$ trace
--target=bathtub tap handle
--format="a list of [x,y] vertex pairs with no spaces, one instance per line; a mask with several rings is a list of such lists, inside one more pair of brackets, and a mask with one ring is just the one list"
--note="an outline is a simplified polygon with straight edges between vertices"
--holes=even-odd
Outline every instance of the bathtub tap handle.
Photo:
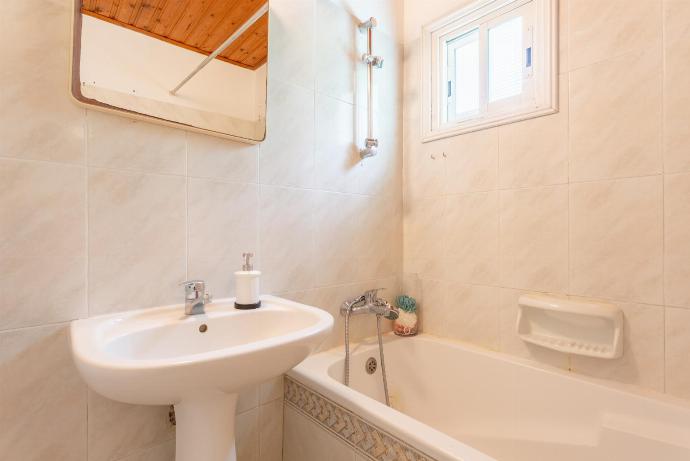
[[376,302],[379,300],[378,296],[378,292],[382,290],[385,290],[385,288],[376,288],[369,290],[365,291],[364,296],[365,300],[367,304],[372,304]]
[[370,314],[383,317],[390,320],[395,320],[399,314],[396,308],[392,307],[384,298],[378,298],[378,292],[385,288],[375,288],[367,291],[358,297],[347,300],[342,303],[340,310],[341,315],[345,317],[352,315]]

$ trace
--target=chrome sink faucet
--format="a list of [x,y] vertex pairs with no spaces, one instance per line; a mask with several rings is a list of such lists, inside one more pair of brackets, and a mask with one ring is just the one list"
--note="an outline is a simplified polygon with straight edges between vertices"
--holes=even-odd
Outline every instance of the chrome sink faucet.
[[341,305],[340,312],[342,316],[366,314],[372,314],[383,317],[390,320],[395,320],[398,316],[398,311],[394,308],[384,299],[378,297],[378,292],[382,289],[378,288],[367,291],[358,297],[347,300]]
[[206,292],[206,283],[202,280],[190,280],[182,283],[185,289],[185,315],[193,315],[204,314],[206,304],[212,302],[212,296]]

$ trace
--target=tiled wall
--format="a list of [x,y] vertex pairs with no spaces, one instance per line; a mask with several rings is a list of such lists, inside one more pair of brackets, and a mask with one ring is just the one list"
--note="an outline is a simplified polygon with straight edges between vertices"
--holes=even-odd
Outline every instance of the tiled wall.
[[[174,431],[168,423],[167,408],[134,406],[111,402],[88,391],[72,366],[68,342],[68,321],[91,315],[182,301],[178,282],[190,277],[207,279],[215,297],[233,295],[233,272],[241,263],[241,251],[254,251],[263,274],[263,290],[303,300],[334,312],[343,299],[375,286],[388,286],[394,294],[402,259],[400,99],[401,95],[401,8],[397,1],[271,0],[268,138],[262,145],[250,146],[80,109],[67,96],[71,0],[30,0],[3,4],[0,26],[0,397],[0,457],[4,460],[125,461],[172,461]],[[274,381],[243,393],[238,410],[239,460],[281,460],[282,409],[280,381]],[[375,50],[386,57],[386,66],[377,75],[378,88],[377,127],[382,145],[379,157],[358,164],[354,142],[361,139],[363,68],[356,62],[364,44],[355,23],[373,14],[380,19]],[[371,333],[371,326],[359,323],[356,335]],[[340,341],[340,328],[328,344]]]
[[[404,266],[407,280],[423,297],[424,331],[460,339],[591,376],[633,384],[690,398],[690,225],[690,3],[686,0],[560,0],[560,113],[425,144],[419,141],[420,26],[462,6],[463,1],[433,0],[421,5],[413,0],[405,2],[405,157]],[[624,358],[610,361],[582,358],[528,347],[515,336],[516,298],[527,290],[611,300],[625,311],[626,340]]]

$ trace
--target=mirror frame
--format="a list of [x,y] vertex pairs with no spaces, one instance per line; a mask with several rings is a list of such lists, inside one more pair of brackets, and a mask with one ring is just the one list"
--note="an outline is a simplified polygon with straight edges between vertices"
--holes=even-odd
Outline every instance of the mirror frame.
[[[173,121],[108,104],[84,96],[81,90],[80,70],[81,64],[82,0],[73,0],[72,45],[70,49],[70,65],[69,92],[73,100],[81,107],[122,116],[139,121],[149,122],[184,130],[223,138],[249,144],[257,144],[262,142],[266,139],[267,131],[267,116],[264,120],[263,136],[259,139],[255,139],[202,128],[187,124]],[[266,73],[266,97],[264,104],[268,113],[268,67]],[[269,29],[269,44],[270,42],[270,27]],[[265,65],[268,65],[269,55]],[[268,14],[270,15],[270,5]],[[270,47],[268,53],[270,54]]]

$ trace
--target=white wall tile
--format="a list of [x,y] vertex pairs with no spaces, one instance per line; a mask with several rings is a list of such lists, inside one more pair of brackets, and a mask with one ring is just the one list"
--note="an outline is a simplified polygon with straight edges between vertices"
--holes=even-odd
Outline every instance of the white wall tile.
[[358,188],[358,177],[361,173],[360,158],[355,136],[355,109],[353,105],[318,93],[316,99],[316,118],[315,183],[316,187],[322,190],[345,192],[356,192]]
[[84,110],[71,101],[68,90],[70,80],[69,59],[71,43],[70,24],[72,16],[72,3],[65,0],[31,0],[6,4],[3,13],[4,20],[0,34],[0,54],[4,67],[0,75],[0,105],[3,109],[0,113],[0,156],[84,164]]
[[301,290],[315,286],[317,266],[315,213],[316,199],[316,192],[303,190],[269,186],[261,186],[260,195],[260,267],[262,271],[262,291],[270,293]]
[[169,420],[169,406],[163,406],[131,405],[113,401],[99,395],[89,390],[88,409],[88,437],[89,461],[113,461],[165,442],[175,437],[174,427]]
[[189,176],[221,179],[233,181],[254,183],[258,181],[258,161],[259,145],[245,144],[229,140],[188,132],[187,137],[187,169]]
[[283,398],[283,376],[281,375],[261,384],[260,389],[260,403],[263,404],[269,403]]
[[441,276],[443,269],[443,258],[445,227],[445,199],[441,197],[406,201],[403,221],[405,230],[403,250],[404,260],[404,272],[412,274],[418,274],[425,277]]
[[236,407],[236,412],[237,414],[246,412],[250,410],[259,406],[259,385],[254,385],[242,390],[239,394],[238,401]]
[[569,0],[569,56],[570,68],[574,69],[620,55],[630,51],[637,51],[659,45],[661,38],[661,0],[637,0],[633,1],[617,0],[608,0],[604,2],[596,0]]
[[400,229],[401,217],[400,204],[394,202],[391,197],[381,196],[367,198],[359,197],[354,200],[355,207],[354,216],[358,216],[357,224],[353,231],[350,250],[356,267],[355,279],[359,281],[386,277],[400,270],[401,261],[402,235]]
[[690,307],[690,174],[667,175],[665,179],[664,202],[664,257],[665,269],[664,274],[665,304],[675,306]]
[[460,136],[448,138],[446,142],[446,151],[447,156],[446,163],[445,192],[449,194],[491,190],[496,188],[498,177],[498,130],[494,128],[479,131]]
[[0,330],[64,321],[86,316],[86,216],[85,171],[84,167],[15,160],[0,160],[0,274],[0,290],[3,294],[3,301],[0,305]]
[[559,30],[559,63],[558,61],[559,69],[559,74],[566,74],[569,70],[569,39],[568,34],[570,26],[569,23],[569,6],[570,0],[561,0],[558,2]]
[[627,54],[621,57],[583,68],[572,73],[570,77],[570,178],[574,181],[659,174],[662,170],[661,139],[662,89],[662,61],[660,52],[652,48],[646,51]]
[[175,461],[175,440],[171,440],[158,445],[140,451],[119,460],[117,461]]
[[259,461],[259,408],[257,407],[236,416],[235,430],[237,461]]
[[688,356],[690,355],[690,335],[687,334],[690,329],[690,309],[670,308],[666,307],[666,316],[665,348],[666,392],[683,398],[690,399],[690,369],[687,365]]
[[555,114],[500,126],[498,130],[499,134],[499,183],[501,188],[515,188],[568,183],[568,145],[566,141],[568,136],[568,119],[569,113],[568,86],[569,82],[567,75],[561,75],[559,79],[559,112]]
[[321,286],[354,282],[357,278],[357,266],[354,256],[352,243],[360,242],[359,233],[362,225],[359,221],[359,210],[361,205],[369,201],[368,197],[325,192],[319,192],[316,198],[315,218],[316,232],[316,252],[319,263],[317,271],[317,284]]
[[267,137],[260,147],[260,183],[266,184],[311,187],[314,182],[315,161],[314,152],[314,101],[315,97],[313,91],[294,85],[273,80],[269,82],[268,97],[269,101],[267,119]]
[[445,306],[446,287],[447,283],[439,280],[419,278],[419,291],[416,299],[417,303],[420,326],[422,332],[441,336],[445,330],[445,326],[444,322],[448,315]]
[[89,313],[93,315],[123,310],[180,302],[181,297],[179,283],[185,279],[186,231],[185,209],[186,197],[186,186],[184,177],[148,175],[130,172],[99,169],[89,169]]
[[662,232],[662,181],[659,176],[632,179],[574,184],[570,186],[570,287],[573,294],[642,303],[657,304],[662,302],[663,239]]
[[364,66],[358,59],[365,50],[360,44],[364,43],[363,36],[357,29],[360,20],[343,7],[340,0],[318,0],[316,4],[316,45],[315,49],[316,65],[316,88],[318,92],[322,93],[349,103],[355,103],[355,90],[357,86],[356,75],[367,75],[356,71]]
[[445,151],[447,156],[446,148],[447,144],[443,141],[436,141],[423,144],[415,144],[407,149],[405,159],[405,175],[404,184],[406,197],[406,201],[437,196],[444,194],[444,182],[440,179],[445,177],[446,159],[443,154]]
[[568,236],[568,187],[564,185],[530,189],[501,191],[500,254],[500,280],[502,286],[530,290],[560,292],[568,292],[568,263],[569,259]]
[[88,111],[87,122],[87,163],[92,166],[132,170],[154,173],[176,174],[181,175],[185,174],[186,156],[186,144],[185,133],[179,130],[155,124],[132,120],[121,116],[108,114],[96,111]]
[[73,365],[69,341],[68,325],[53,325],[43,327],[24,329],[0,333],[0,427],[0,452],[4,460],[41,461],[48,459],[61,459],[73,461],[87,461],[87,430],[86,426],[87,392]]
[[664,7],[664,155],[664,166],[666,172],[685,172],[690,171],[690,118],[690,87],[687,83],[687,79],[690,72],[690,3],[685,0],[664,0]]
[[[284,82],[289,82],[310,89],[314,89],[315,67],[315,0],[273,0],[270,6],[269,33],[269,50],[268,71],[271,78]],[[273,102],[270,97],[269,109]]]
[[499,196],[498,192],[465,194],[445,196],[445,241],[443,255],[445,261],[443,279],[468,283],[487,284],[497,284],[499,276]]
[[[283,401],[282,400],[274,400],[266,404],[261,405],[259,409],[259,461],[282,461],[283,419]],[[281,398],[282,396],[282,385],[281,387]]]
[[187,278],[192,279],[201,279],[207,281],[209,291],[215,298],[234,296],[234,272],[241,269],[243,253],[257,253],[258,213],[259,194],[257,185],[231,183],[202,179],[190,178],[188,185],[187,217],[188,239],[188,261]]
[[473,343],[489,349],[499,350],[499,336],[500,288],[476,285],[468,285],[460,283],[449,283],[446,287],[444,305],[446,316],[443,322],[443,336]]

